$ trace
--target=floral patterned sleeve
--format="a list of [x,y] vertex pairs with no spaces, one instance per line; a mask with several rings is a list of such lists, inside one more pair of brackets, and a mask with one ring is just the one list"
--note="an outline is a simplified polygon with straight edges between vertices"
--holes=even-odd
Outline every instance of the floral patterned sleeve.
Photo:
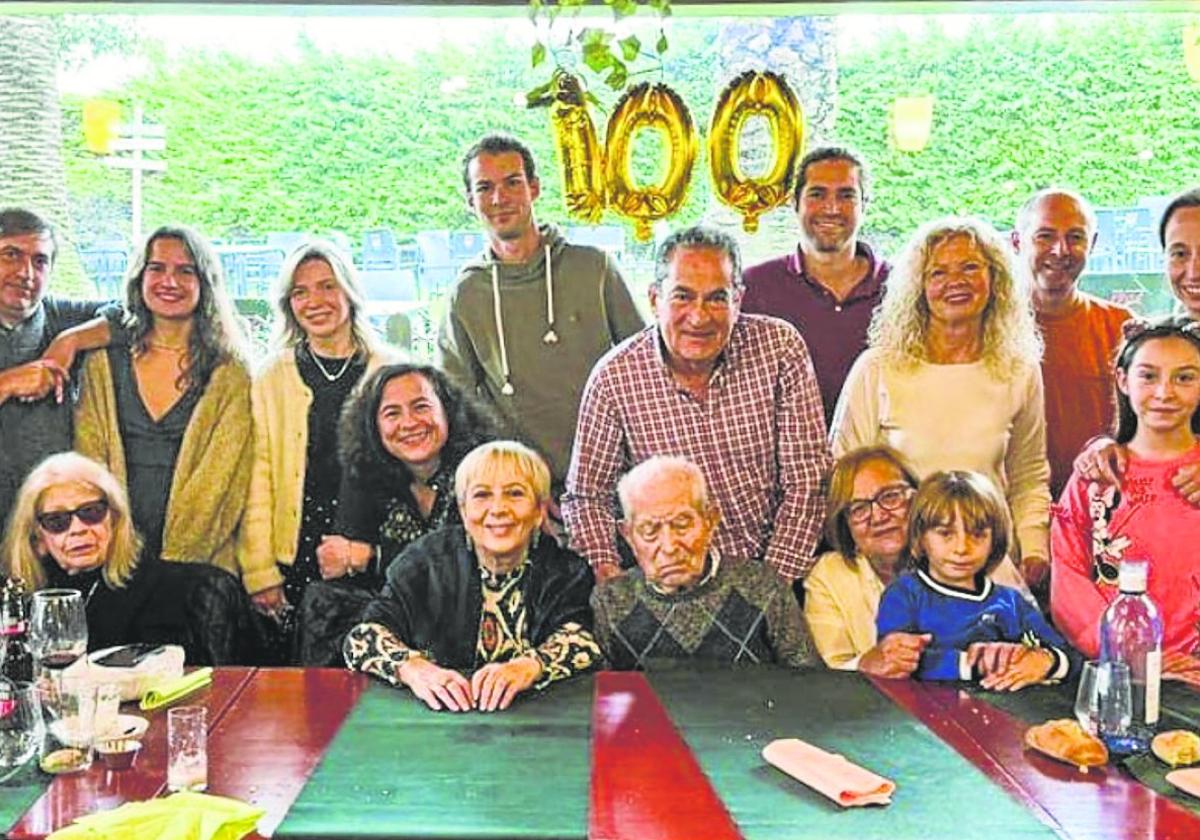
[[568,622],[547,637],[543,643],[533,650],[533,654],[541,664],[544,671],[533,687],[539,691],[556,681],[568,678],[593,668],[600,662],[602,656],[599,646],[591,632],[575,622]]
[[343,654],[348,667],[380,678],[397,687],[402,685],[398,674],[399,668],[407,659],[405,652],[411,650],[387,626],[377,623],[363,623],[354,627],[348,634],[343,645]]

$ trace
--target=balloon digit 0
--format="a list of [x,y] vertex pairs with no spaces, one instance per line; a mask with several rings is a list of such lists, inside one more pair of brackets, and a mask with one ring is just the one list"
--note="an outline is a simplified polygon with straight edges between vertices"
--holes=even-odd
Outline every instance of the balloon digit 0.
[[[673,215],[682,205],[692,173],[698,144],[695,128],[688,109],[676,92],[666,85],[643,83],[630,89],[618,102],[608,124],[606,137],[605,174],[609,207],[635,222],[635,237],[644,242],[651,239],[651,222]],[[630,152],[633,139],[640,128],[653,128],[665,136],[669,159],[665,175],[660,184],[638,189],[630,171]]]
[[[795,163],[803,149],[803,123],[800,104],[784,79],[773,72],[748,71],[732,81],[720,95],[710,126],[708,144],[710,170],[715,194],[725,204],[742,214],[744,231],[755,233],[761,215],[788,201]],[[775,153],[772,168],[762,178],[748,178],[743,175],[739,162],[740,136],[746,120],[754,115],[767,119]]]

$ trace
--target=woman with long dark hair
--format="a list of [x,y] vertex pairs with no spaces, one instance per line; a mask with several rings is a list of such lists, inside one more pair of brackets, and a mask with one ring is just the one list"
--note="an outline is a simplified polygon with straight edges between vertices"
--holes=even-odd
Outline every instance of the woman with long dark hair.
[[130,344],[92,353],[84,365],[81,399],[76,413],[75,449],[107,466],[129,493],[133,523],[145,542],[144,562],[170,561],[211,563],[236,574],[235,535],[244,507],[252,454],[249,378],[245,365],[242,330],[224,289],[219,259],[209,244],[191,228],[172,226],[155,230],[130,265],[126,290]]

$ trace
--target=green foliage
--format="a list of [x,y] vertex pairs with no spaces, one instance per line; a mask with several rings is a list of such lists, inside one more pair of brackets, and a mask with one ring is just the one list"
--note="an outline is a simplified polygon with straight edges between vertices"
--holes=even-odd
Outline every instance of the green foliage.
[[[1200,163],[1189,142],[1196,134],[1200,89],[1188,79],[1180,49],[1181,15],[1074,14],[1054,17],[992,16],[963,36],[887,34],[873,52],[840,57],[838,140],[864,152],[873,172],[874,194],[868,213],[869,230],[889,249],[898,246],[920,222],[948,213],[975,213],[1002,227],[1011,225],[1016,210],[1029,194],[1048,185],[1075,186],[1099,207],[1135,205],[1140,197],[1174,192],[1200,181]],[[931,142],[922,153],[897,152],[889,141],[886,111],[894,97],[929,91],[936,96]]]
[[[481,133],[506,130],[528,141],[539,163],[543,194],[536,206],[540,220],[567,222],[547,113],[518,105],[520,94],[536,85],[549,62],[532,69],[527,51],[495,38],[474,48],[439,47],[405,61],[385,56],[328,54],[302,42],[298,59],[260,63],[218,52],[193,53],[178,61],[151,53],[149,75],[108,95],[127,106],[140,99],[150,121],[166,125],[168,172],[146,176],[146,226],[185,220],[215,236],[261,236],[272,230],[342,231],[358,242],[366,229],[390,226],[402,236],[429,229],[474,229],[461,189],[461,154]],[[975,213],[1007,226],[1026,195],[1049,183],[1077,187],[1099,206],[1126,206],[1200,182],[1200,158],[1193,154],[1200,90],[1186,75],[1180,47],[1181,15],[991,16],[963,36],[889,31],[873,50],[841,55],[836,141],[861,149],[871,164],[874,187],[867,217],[868,235],[893,253],[920,222],[950,212]],[[65,158],[80,237],[128,230],[129,172],[107,168],[82,150],[79,99],[64,101]],[[723,75],[717,65],[719,19],[692,18],[672,31],[673,46],[663,60],[663,77],[683,98],[703,139]],[[917,155],[898,152],[889,141],[886,114],[892,99],[924,89],[936,96],[932,142]],[[671,226],[696,223],[713,205],[703,141],[686,202]],[[656,180],[662,164],[661,139],[645,131],[633,143],[633,171],[642,184]],[[588,95],[600,138],[617,95],[602,88]],[[600,29],[593,43],[620,44]],[[610,212],[603,223],[627,224]]]
[[[658,14],[660,25],[654,54],[642,52],[640,39],[631,35],[617,42],[618,52],[613,49],[614,34],[600,27],[587,27],[576,35],[569,25],[563,43],[556,45],[554,25],[562,9],[571,9],[570,20],[576,19],[588,0],[560,0],[554,5],[538,0],[529,0],[529,19],[542,38],[551,44],[549,51],[555,60],[552,72],[562,70],[574,63],[570,54],[572,49],[577,49],[583,65],[602,79],[603,84],[613,91],[619,92],[626,89],[631,77],[661,69],[662,56],[667,50],[667,40],[660,22],[671,14],[670,0],[602,0],[612,11],[614,22],[636,14],[641,5]],[[549,86],[543,82],[528,92],[527,100],[531,107],[550,104],[544,95]],[[539,39],[531,54],[531,66],[536,68],[545,61],[548,47]],[[630,67],[643,57],[653,62],[651,68],[634,70]]]
[[[547,111],[525,109],[515,101],[535,77],[516,48],[490,41],[472,50],[445,47],[417,54],[411,62],[383,56],[333,55],[302,47],[299,59],[260,63],[221,52],[193,53],[178,61],[155,57],[150,74],[106,96],[121,102],[128,117],[135,99],[143,104],[147,121],[166,126],[168,170],[145,176],[145,227],[184,220],[215,237],[262,237],[268,231],[342,232],[359,242],[365,230],[390,226],[402,237],[427,229],[475,229],[462,189],[461,155],[483,133],[506,130],[529,143],[538,162],[543,194],[536,205],[540,220],[575,223],[566,217]],[[69,186],[75,206],[84,208],[83,230],[93,237],[115,232],[128,235],[129,172],[111,169],[82,149],[81,99],[64,98],[64,134]],[[715,23],[680,41],[695,48],[691,55],[671,56],[665,72],[682,76],[671,84],[682,94],[702,130],[714,96],[703,52],[715,36]],[[708,202],[707,178],[699,160],[689,201],[678,221],[698,219]],[[596,107],[592,115],[603,138],[606,114]],[[635,167],[652,154],[638,154],[635,147]],[[604,223],[624,223],[611,213]]]

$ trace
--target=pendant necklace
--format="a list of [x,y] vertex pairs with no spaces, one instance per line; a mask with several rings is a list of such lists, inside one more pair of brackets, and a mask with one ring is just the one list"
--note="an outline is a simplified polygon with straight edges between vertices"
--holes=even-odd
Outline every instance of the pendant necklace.
[[341,378],[348,368],[355,355],[354,352],[344,360],[340,370],[335,374],[331,374],[324,366],[319,358],[312,349],[311,345],[306,345],[309,355],[327,381],[331,382],[335,382]]

